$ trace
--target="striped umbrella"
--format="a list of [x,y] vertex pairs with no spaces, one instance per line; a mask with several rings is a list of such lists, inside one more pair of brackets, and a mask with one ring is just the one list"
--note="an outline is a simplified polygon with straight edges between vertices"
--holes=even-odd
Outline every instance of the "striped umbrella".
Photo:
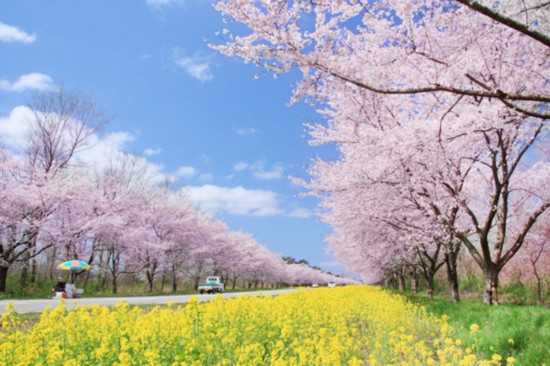
[[71,260],[62,263],[57,266],[56,268],[60,270],[74,270],[72,271],[88,270],[91,268],[89,264],[83,261],[77,260]]

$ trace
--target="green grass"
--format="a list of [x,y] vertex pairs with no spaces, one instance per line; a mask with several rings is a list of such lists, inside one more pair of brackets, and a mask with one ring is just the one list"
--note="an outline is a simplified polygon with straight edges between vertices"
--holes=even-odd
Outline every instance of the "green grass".
[[[431,300],[422,295],[408,293],[406,297],[412,302],[422,305],[430,312],[438,316],[448,315],[451,323],[457,330],[457,335],[468,345],[476,344],[477,353],[489,359],[495,352],[503,356],[504,364],[507,357],[515,357],[518,365],[550,365],[550,309],[538,306],[501,305],[497,306],[488,306],[479,301],[466,299],[459,303],[452,303],[446,298],[438,296]],[[479,330],[473,337],[470,333],[470,326],[475,323],[479,325]]]

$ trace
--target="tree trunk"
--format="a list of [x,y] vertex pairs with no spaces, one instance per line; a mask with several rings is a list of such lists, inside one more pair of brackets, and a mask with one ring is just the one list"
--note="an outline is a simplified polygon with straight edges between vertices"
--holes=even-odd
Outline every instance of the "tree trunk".
[[90,275],[90,270],[88,270],[86,274],[83,286],[84,289],[86,289],[89,279]]
[[446,265],[447,273],[450,289],[450,299],[452,303],[460,302],[459,285],[458,279],[457,262],[457,258],[458,254],[453,251],[448,251],[450,252],[445,253],[445,261]]
[[[101,277],[99,283],[100,281],[100,287],[102,290],[106,288],[107,279],[105,274],[104,273]],[[100,273],[102,273],[101,271]]]
[[117,294],[118,293],[117,284],[117,277],[113,275],[112,280],[112,292],[113,294]]
[[537,272],[535,272],[536,281],[536,285],[537,299],[539,303],[539,304],[544,305],[545,300],[544,298],[542,282],[542,278],[539,276]]
[[406,290],[405,281],[405,277],[401,270],[399,274],[398,272],[398,285],[399,291],[403,292]]
[[429,272],[425,274],[426,284],[426,289],[427,297],[431,299],[433,299],[434,293],[434,274],[430,272]]
[[537,278],[537,292],[538,302],[542,305],[544,304],[545,300],[543,294],[542,282],[540,278]]
[[404,277],[401,273],[397,278],[399,281],[399,291],[405,291],[405,275]]
[[32,284],[36,283],[37,275],[37,262],[35,258],[33,258],[31,262],[31,270],[30,283]]
[[6,285],[7,277],[9,266],[0,266],[0,292],[5,292],[6,290]]
[[486,305],[498,305],[498,291],[497,293],[498,285],[498,270],[493,266],[489,266],[484,268],[483,272],[484,276],[484,295],[483,300]]
[[177,275],[175,271],[174,271],[172,275],[172,292],[177,292]]
[[[101,269],[98,274],[98,282],[101,289],[105,288],[105,274]],[[100,250],[99,257],[99,268],[105,268],[106,264],[105,265],[103,261],[104,255],[104,250]]]
[[23,289],[24,288],[27,286],[27,278],[28,268],[26,264],[23,264],[23,266],[21,269],[21,275],[19,279],[19,283]]
[[148,288],[147,292],[152,292],[153,290],[153,288],[154,274],[150,273],[147,271],[146,275],[148,283]]
[[417,293],[417,286],[418,278],[416,268],[413,267],[411,270],[410,274],[411,278],[411,290],[413,293]]
[[52,248],[51,255],[48,259],[49,264],[48,265],[48,271],[49,277],[51,281],[54,281],[56,272],[55,274],[56,267],[55,263],[56,263],[57,250],[57,246],[54,245]]
[[28,270],[28,259],[26,259],[23,263],[20,276],[20,286],[23,288],[25,288],[27,284]]
[[545,300],[544,298],[542,282],[542,279],[537,270],[535,263],[534,264],[532,260],[533,267],[533,271],[536,279],[536,285],[537,299],[539,303],[539,304],[544,305]]
[[496,270],[493,272],[493,276],[491,284],[492,290],[493,300],[493,304],[495,305],[499,305],[498,292],[498,280],[499,272],[500,271]]

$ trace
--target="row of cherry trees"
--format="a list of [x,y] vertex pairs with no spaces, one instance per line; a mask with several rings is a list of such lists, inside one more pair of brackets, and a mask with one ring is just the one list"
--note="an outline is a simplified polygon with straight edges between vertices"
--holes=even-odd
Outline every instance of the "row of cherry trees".
[[490,304],[498,302],[499,274],[514,261],[528,263],[539,284],[543,272],[548,273],[549,239],[550,174],[547,121],[550,117],[550,4],[546,1],[447,0],[443,1],[416,0],[348,1],[326,0],[257,1],[223,0],[216,5],[230,27],[233,21],[247,26],[222,31],[222,42],[211,46],[229,56],[239,56],[277,74],[290,71],[301,73],[301,79],[295,89],[294,100],[303,99],[317,107],[325,122],[308,126],[312,145],[335,144],[341,154],[338,161],[314,160],[309,170],[311,180],[301,182],[320,198],[325,220],[334,230],[328,239],[329,248],[349,270],[361,274],[366,281],[373,282],[420,267],[431,292],[436,271],[446,266],[453,301],[459,301],[457,263],[460,251],[464,249],[482,271],[484,279],[484,302]]
[[33,116],[29,121],[19,121],[28,125],[28,138],[18,151],[0,149],[0,292],[6,291],[6,279],[10,269],[16,265],[21,268],[21,282],[25,283],[36,279],[38,267],[46,267],[51,278],[55,275],[55,267],[62,261],[76,258],[89,262],[102,281],[110,281],[114,293],[123,274],[134,274],[146,281],[150,292],[160,275],[172,277],[172,291],[177,291],[178,281],[185,280],[196,284],[205,275],[217,274],[232,282],[233,288],[237,282],[259,285],[325,283],[329,281],[342,282],[346,280],[299,264],[289,264],[260,244],[248,233],[231,231],[224,223],[196,209],[186,195],[184,189],[176,192],[155,184],[154,175],[144,159],[128,155],[113,157],[110,163],[100,169],[84,162],[80,155],[97,136],[98,129],[108,121],[87,98],[69,93],[62,90],[37,94],[29,106]]

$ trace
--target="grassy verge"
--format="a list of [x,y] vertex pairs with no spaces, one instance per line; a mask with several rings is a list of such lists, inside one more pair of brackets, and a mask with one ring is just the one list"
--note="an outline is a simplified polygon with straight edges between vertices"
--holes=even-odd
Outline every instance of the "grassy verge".
[[[479,301],[466,299],[459,303],[451,303],[447,298],[439,297],[429,299],[422,295],[408,293],[406,297],[412,302],[423,306],[430,312],[438,316],[446,315],[450,317],[450,322],[457,330],[457,335],[471,346],[475,345],[477,353],[488,358],[494,353],[502,354],[504,363],[507,357],[514,357],[517,361],[516,365],[550,365],[550,309],[536,306],[524,306],[512,305],[488,306]],[[470,326],[477,323],[479,330],[472,334]]]

